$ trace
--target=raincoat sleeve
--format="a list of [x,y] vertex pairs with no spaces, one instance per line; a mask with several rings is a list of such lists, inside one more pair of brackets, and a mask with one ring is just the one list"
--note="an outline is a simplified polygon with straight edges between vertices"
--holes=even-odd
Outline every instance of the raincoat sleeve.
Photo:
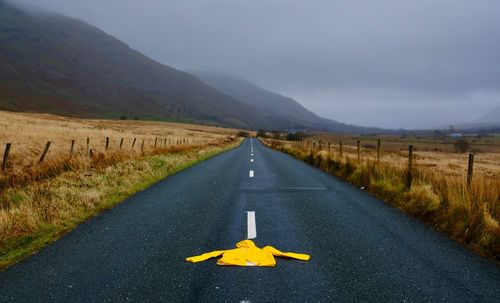
[[186,261],[194,263],[200,262],[213,258],[217,257],[223,254],[227,250],[220,250],[218,251],[214,251],[206,253],[196,256],[194,256],[186,258]]
[[310,259],[310,255],[304,254],[295,253],[291,252],[282,252],[279,250],[271,246],[267,246],[263,248],[265,249],[264,250],[270,251],[274,256],[279,257],[286,257],[300,260],[307,261]]

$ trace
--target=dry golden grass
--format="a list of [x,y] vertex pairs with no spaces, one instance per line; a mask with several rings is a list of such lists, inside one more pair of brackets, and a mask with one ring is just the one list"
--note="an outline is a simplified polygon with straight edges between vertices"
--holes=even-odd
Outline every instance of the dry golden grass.
[[[358,139],[361,143],[361,154],[363,159],[376,160],[377,154],[376,150],[377,142],[377,138],[381,140],[381,162],[406,164],[408,157],[408,147],[410,144],[414,145],[414,158],[417,166],[432,167],[448,175],[461,176],[466,174],[468,162],[468,153],[461,154],[454,152],[453,144],[455,141],[451,138],[440,139],[426,138],[400,138],[396,136],[373,137],[332,136],[324,135],[310,138],[310,142],[323,142],[323,148],[326,149],[325,143],[332,142],[332,153],[338,153],[339,145],[339,141],[343,142],[344,151],[352,156],[356,157],[356,147]],[[483,176],[496,178],[500,178],[500,138],[494,137],[492,138],[470,138],[466,139],[470,142],[470,152],[476,154],[474,165],[474,171]]]
[[[186,124],[134,121],[83,120],[50,115],[24,114],[0,112],[0,141],[12,143],[8,171],[0,172],[0,268],[7,265],[55,240],[62,234],[101,210],[111,207],[128,196],[175,172],[224,150],[235,146],[240,142],[235,135],[237,130]],[[46,140],[53,142],[45,161],[37,163]],[[70,160],[69,151],[71,140],[77,140],[77,151]],[[86,137],[90,138],[93,156],[87,154]],[[156,137],[166,139],[167,144],[157,143],[156,149],[154,145]],[[111,137],[110,148],[105,152],[105,137]],[[124,137],[126,144],[119,150],[119,141]],[[135,149],[130,145],[137,137]],[[146,144],[141,151],[142,139]]]
[[[25,167],[34,165],[38,162],[46,142],[52,142],[46,160],[65,158],[69,157],[71,141],[75,139],[75,155],[84,155],[87,151],[87,137],[90,141],[90,147],[94,153],[104,152],[106,143],[106,137],[110,137],[109,148],[110,152],[120,151],[120,140],[124,138],[122,150],[127,153],[137,153],[141,151],[142,140],[144,140],[144,151],[150,151],[154,149],[155,140],[167,139],[167,146],[176,146],[178,140],[187,140],[187,145],[214,142],[224,139],[229,135],[234,135],[238,130],[188,124],[142,121],[98,120],[78,119],[46,114],[15,113],[0,111],[0,144],[2,144],[0,153],[3,155],[5,143],[12,143],[10,158],[11,169],[15,172],[22,171]],[[133,150],[132,148],[133,138],[137,139]],[[163,146],[163,142],[157,141],[157,147]]]
[[[391,148],[386,147],[382,150],[380,162],[377,162],[375,144],[368,144],[368,148],[362,149],[360,161],[357,160],[356,139],[349,142],[355,146],[348,146],[343,140],[343,155],[339,155],[339,139],[322,138],[322,150],[318,150],[319,140],[313,142],[310,138],[309,149],[306,143],[296,144],[284,141],[266,140],[266,144],[292,155],[335,175],[342,177],[400,208],[406,212],[418,217],[459,241],[468,245],[480,253],[500,260],[500,153],[496,152],[497,145],[493,144],[488,147],[488,152],[476,154],[473,179],[470,188],[467,184],[467,155],[448,152],[429,151],[428,146],[424,145],[421,152],[417,141],[415,147],[413,177],[413,184],[409,189],[405,181],[408,174],[408,145],[404,151],[401,147]],[[338,142],[328,152],[326,142]],[[310,148],[314,145],[315,149]]]
[[[142,121],[87,120],[44,114],[13,113],[0,111],[0,155],[3,156],[6,143],[12,143],[8,161],[8,168],[4,173],[0,173],[0,188],[21,184],[27,181],[40,180],[46,177],[52,177],[63,171],[75,169],[82,169],[91,165],[106,165],[124,158],[136,157],[144,155],[165,152],[181,147],[189,146],[193,147],[219,143],[236,134],[238,130],[188,124]],[[45,145],[49,140],[51,145],[43,163],[38,163]],[[70,149],[72,140],[76,140],[73,156],[70,162]],[[105,152],[106,138],[109,138],[109,147]],[[94,157],[88,157],[90,149]],[[90,143],[87,149],[87,137]],[[123,138],[123,143],[120,147]]]

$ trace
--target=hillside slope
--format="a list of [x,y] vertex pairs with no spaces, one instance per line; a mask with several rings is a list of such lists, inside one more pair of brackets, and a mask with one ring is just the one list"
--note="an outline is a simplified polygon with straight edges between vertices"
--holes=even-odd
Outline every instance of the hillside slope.
[[0,0],[0,109],[6,110],[44,112],[87,117],[101,117],[116,118],[123,114],[148,119],[169,119],[208,123],[246,128],[271,127],[285,127],[289,122],[285,119],[278,119],[272,115],[244,104],[207,85],[194,76],[159,63],[131,49],[124,43],[94,27],[75,19],[47,12],[28,12]]
[[381,129],[359,127],[338,122],[328,119],[320,117],[307,109],[293,99],[270,91],[260,87],[253,83],[236,77],[218,73],[208,72],[196,72],[197,76],[208,84],[221,91],[244,103],[272,113],[274,115],[283,119],[289,119],[293,121],[291,128],[301,129],[305,128],[310,129],[330,131],[357,132],[367,132],[372,131],[377,133]]
[[297,121],[313,121],[319,118],[318,116],[308,110],[291,98],[266,90],[248,81],[224,74],[201,72],[196,74],[199,78],[212,86],[244,103],[264,109],[274,113],[275,114],[285,116]]

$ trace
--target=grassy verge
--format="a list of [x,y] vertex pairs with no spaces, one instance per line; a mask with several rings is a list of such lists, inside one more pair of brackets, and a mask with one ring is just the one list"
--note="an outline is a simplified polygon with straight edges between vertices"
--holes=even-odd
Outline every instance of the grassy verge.
[[24,182],[18,186],[10,186],[0,191],[0,270],[35,252],[45,246],[53,242],[63,235],[91,217],[103,211],[112,207],[126,198],[145,189],[160,180],[168,176],[222,152],[236,147],[241,141],[216,145],[200,146],[174,150],[170,150],[166,153],[151,154],[136,158],[116,155],[109,159],[102,159],[97,161],[90,166],[82,166],[76,165],[68,167],[60,173],[48,178],[44,178],[38,181]]
[[500,262],[500,181],[496,178],[488,178],[478,175],[474,177],[472,184],[468,187],[465,179],[461,177],[446,175],[429,168],[423,167],[414,168],[413,181],[411,188],[406,185],[407,168],[392,162],[377,162],[373,160],[365,159],[358,163],[357,159],[349,156],[342,157],[329,155],[327,151],[314,151],[272,140],[268,140],[263,143],[273,148],[289,154],[300,160],[304,161],[325,171],[348,181],[397,207],[405,212],[422,220],[461,243],[467,245],[479,254],[491,257]]

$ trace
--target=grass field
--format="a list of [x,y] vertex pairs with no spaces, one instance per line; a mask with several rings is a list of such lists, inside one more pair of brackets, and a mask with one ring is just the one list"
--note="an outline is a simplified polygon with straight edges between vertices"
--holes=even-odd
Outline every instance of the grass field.
[[[498,137],[470,138],[470,152],[475,152],[475,158],[472,181],[469,187],[467,181],[468,153],[454,153],[454,139],[425,137],[402,138],[394,136],[380,137],[366,137],[340,136],[324,134],[307,138],[300,142],[266,139],[267,144],[351,182],[408,213],[415,216],[470,247],[481,254],[488,255],[500,260],[500,141]],[[411,143],[414,147],[413,162],[413,182],[408,187],[408,147]],[[380,161],[377,161],[377,139],[381,139]],[[360,159],[358,162],[357,145],[360,140]],[[342,155],[340,155],[340,144],[342,140]]]
[[[237,145],[241,140],[236,137],[238,130],[186,124],[134,121],[83,120],[50,115],[0,112],[0,142],[3,148],[5,143],[12,143],[7,169],[0,173],[0,269],[10,264],[48,244],[90,217],[108,208],[165,177],[202,160]],[[40,156],[47,141],[52,142],[45,160],[39,164]],[[71,140],[75,140],[74,154],[70,159]],[[109,145],[106,151],[106,137],[110,138]],[[87,137],[90,141],[89,151],[87,147]],[[124,142],[120,150],[122,137]],[[132,149],[134,138],[136,143]]]
[[[145,152],[154,150],[155,140],[157,140],[157,147],[165,146],[158,140],[167,139],[167,146],[177,146],[178,140],[187,140],[187,145],[204,144],[218,141],[236,133],[237,130],[188,124],[143,121],[95,120],[78,119],[46,114],[33,114],[4,112],[0,111],[0,143],[12,143],[9,160],[11,168],[16,172],[22,171],[25,167],[34,165],[38,161],[46,143],[50,140],[51,144],[46,160],[68,158],[72,140],[75,140],[74,155],[83,155],[87,153],[87,138],[89,139],[90,147],[95,154],[105,151],[106,137],[110,138],[108,152],[115,152],[120,151],[120,144],[123,137],[122,152],[131,153],[140,153],[143,139]],[[137,143],[131,148],[135,137]]]
[[462,176],[466,173],[468,162],[468,152],[476,154],[474,165],[475,173],[485,176],[500,178],[500,137],[496,136],[483,138],[471,137],[465,139],[470,143],[469,151],[462,153],[455,152],[454,147],[455,139],[447,137],[441,138],[435,138],[428,136],[408,137],[402,138],[399,136],[374,136],[370,137],[366,136],[361,137],[351,136],[327,135],[321,135],[310,138],[312,142],[322,140],[323,144],[330,142],[333,144],[332,152],[338,151],[338,145],[341,140],[345,146],[348,153],[355,154],[357,149],[357,141],[361,141],[361,150],[363,158],[375,160],[377,155],[377,140],[381,139],[381,161],[403,163],[407,163],[408,155],[408,145],[414,145],[414,155],[417,165],[430,167],[434,167],[447,175]]

